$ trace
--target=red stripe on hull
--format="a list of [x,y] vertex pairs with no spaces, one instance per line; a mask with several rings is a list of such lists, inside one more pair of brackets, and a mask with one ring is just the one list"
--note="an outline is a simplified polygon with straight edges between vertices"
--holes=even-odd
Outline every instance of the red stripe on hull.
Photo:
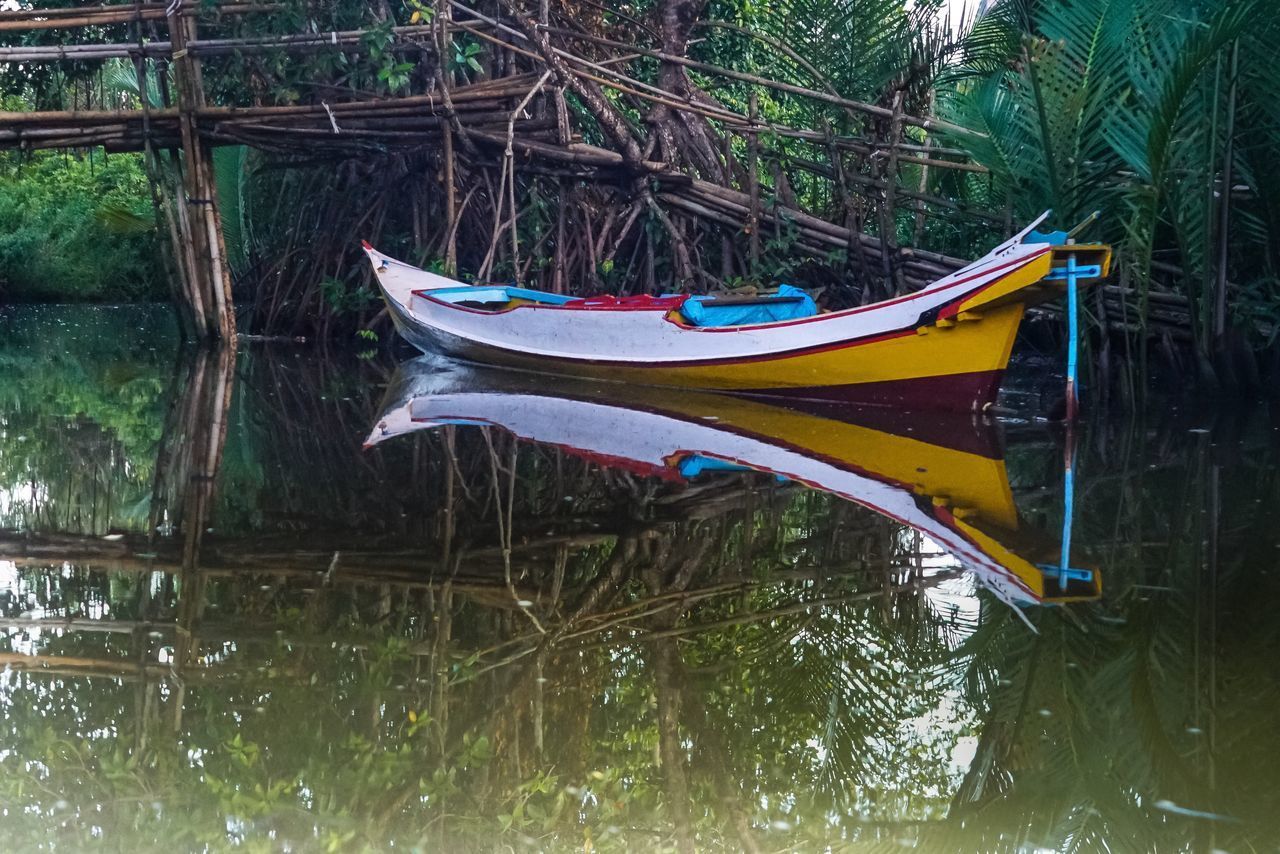
[[745,390],[735,389],[732,393],[835,402],[871,406],[890,406],[908,409],[943,410],[968,412],[981,409],[987,404],[995,401],[1003,374],[1002,370],[988,371],[839,386],[794,387]]

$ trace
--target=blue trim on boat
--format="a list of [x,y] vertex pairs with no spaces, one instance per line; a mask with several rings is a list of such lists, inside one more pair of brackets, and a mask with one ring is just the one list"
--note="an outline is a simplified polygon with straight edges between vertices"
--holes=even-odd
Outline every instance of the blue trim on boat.
[[517,298],[550,305],[562,305],[575,300],[575,297],[523,288],[510,285],[473,285],[434,289],[427,292],[431,297],[442,299],[446,302],[472,302],[501,304]]

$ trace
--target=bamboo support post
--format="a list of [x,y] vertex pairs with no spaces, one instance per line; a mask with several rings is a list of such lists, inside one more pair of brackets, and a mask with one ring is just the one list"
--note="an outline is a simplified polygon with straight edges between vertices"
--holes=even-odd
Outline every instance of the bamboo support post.
[[168,18],[173,54],[183,158],[181,163],[184,197],[179,207],[186,212],[180,220],[181,237],[192,249],[192,264],[188,271],[191,289],[200,294],[206,318],[203,330],[205,337],[229,341],[234,341],[235,323],[228,266],[219,213],[211,152],[200,138],[196,115],[205,106],[200,61],[185,50],[186,43],[196,37],[195,18],[184,15],[179,1]]
[[[447,122],[442,129],[441,153],[442,163],[442,178],[445,200],[445,273],[455,276],[457,268],[457,219],[458,215],[455,170],[455,152],[453,126]],[[447,67],[452,55],[452,38],[449,25],[452,19],[452,9],[447,0],[437,0],[436,21],[438,25],[437,52],[439,58],[437,80],[447,105],[452,103],[450,95],[451,74]]]

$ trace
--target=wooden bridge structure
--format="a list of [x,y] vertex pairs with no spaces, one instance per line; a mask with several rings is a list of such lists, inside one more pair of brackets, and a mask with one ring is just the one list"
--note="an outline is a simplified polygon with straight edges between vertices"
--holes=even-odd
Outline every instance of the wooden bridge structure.
[[[202,61],[231,55],[336,53],[355,56],[367,50],[368,29],[271,36],[204,37],[202,31],[226,31],[243,18],[281,13],[286,5],[256,0],[172,1],[0,11],[0,42],[13,42],[34,31],[69,31],[77,41],[66,44],[0,44],[0,62],[27,66],[127,60],[136,70],[139,97],[116,108],[0,113],[0,149],[103,148],[108,152],[145,152],[160,224],[172,249],[174,296],[195,338],[230,339],[236,332],[228,260],[211,160],[212,146],[247,145],[270,151],[361,158],[394,149],[433,150],[441,162],[439,177],[446,198],[447,261],[454,264],[460,193],[453,164],[464,155],[518,170],[582,181],[650,180],[656,191],[627,215],[631,221],[647,206],[669,227],[674,216],[722,228],[726,239],[742,238],[752,259],[759,257],[761,236],[783,225],[794,232],[797,249],[822,257],[837,250],[849,253],[850,263],[883,275],[899,288],[917,286],[955,269],[963,261],[863,234],[859,224],[878,218],[884,235],[898,206],[913,206],[919,217],[945,215],[986,218],[994,228],[1007,227],[1006,215],[963,210],[955,203],[900,184],[897,171],[905,166],[983,172],[960,151],[906,137],[903,128],[958,130],[935,120],[821,91],[551,26],[545,1],[539,23],[513,14],[487,15],[452,0],[436,0],[431,21],[390,28],[390,51],[407,60],[440,66],[458,32],[485,44],[497,59],[486,79],[466,83],[438,70],[428,91],[376,97],[355,92],[285,104],[212,104],[202,73]],[[614,132],[605,146],[584,143],[565,103],[567,90],[593,110],[601,92],[663,107],[711,121],[722,133],[746,138],[746,161],[718,177],[651,159]],[[746,113],[667,91],[627,74],[626,62],[655,61],[772,92],[804,97],[866,118],[887,129],[880,137],[842,137],[765,123],[754,104]],[[761,198],[761,136],[809,141],[819,155],[799,166],[830,181],[849,216],[835,222],[813,215],[791,198]],[[870,172],[840,166],[846,155],[876,164]],[[598,52],[565,49],[558,44],[593,46]],[[505,230],[498,214],[493,241]],[[158,91],[160,103],[151,103],[148,90]]]

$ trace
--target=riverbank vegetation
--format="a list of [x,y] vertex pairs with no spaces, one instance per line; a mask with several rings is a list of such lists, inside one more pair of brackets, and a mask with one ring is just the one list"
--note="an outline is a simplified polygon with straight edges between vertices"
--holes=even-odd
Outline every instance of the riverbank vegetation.
[[147,181],[139,156],[127,154],[105,156],[99,149],[85,152],[36,152],[28,155],[0,153],[0,299],[16,302],[63,301],[113,302],[166,299],[168,293],[163,266],[158,263],[161,247],[155,229]]
[[[211,104],[285,108],[273,119],[222,119],[207,132],[218,148],[216,180],[242,330],[349,337],[358,329],[385,330],[357,242],[363,236],[400,257],[482,279],[515,280],[555,290],[640,292],[789,282],[823,288],[829,305],[850,305],[918,286],[954,268],[1052,207],[1056,226],[1070,228],[1096,210],[1100,219],[1082,236],[1118,245],[1115,279],[1087,301],[1094,376],[1133,390],[1150,354],[1213,386],[1251,387],[1266,373],[1280,315],[1280,211],[1271,162],[1280,151],[1274,55],[1280,27],[1260,0],[1002,0],[960,27],[946,17],[941,0],[795,0],[771,5],[725,0],[652,0],[626,7],[567,2],[328,4],[290,0],[270,14],[210,14],[201,19],[204,88]],[[162,51],[131,66],[117,54],[101,54],[40,74],[44,66],[6,65],[0,82],[31,109],[140,106],[143,86],[152,110],[177,102]],[[101,27],[103,44],[162,37],[155,23],[117,22]],[[56,29],[11,38],[28,51],[69,37]],[[331,45],[279,46],[280,36],[332,31]],[[149,192],[136,182],[132,210],[145,213]],[[124,129],[113,144],[138,147],[141,131]],[[136,261],[165,276],[153,253]],[[157,156],[153,174],[173,163]]]

